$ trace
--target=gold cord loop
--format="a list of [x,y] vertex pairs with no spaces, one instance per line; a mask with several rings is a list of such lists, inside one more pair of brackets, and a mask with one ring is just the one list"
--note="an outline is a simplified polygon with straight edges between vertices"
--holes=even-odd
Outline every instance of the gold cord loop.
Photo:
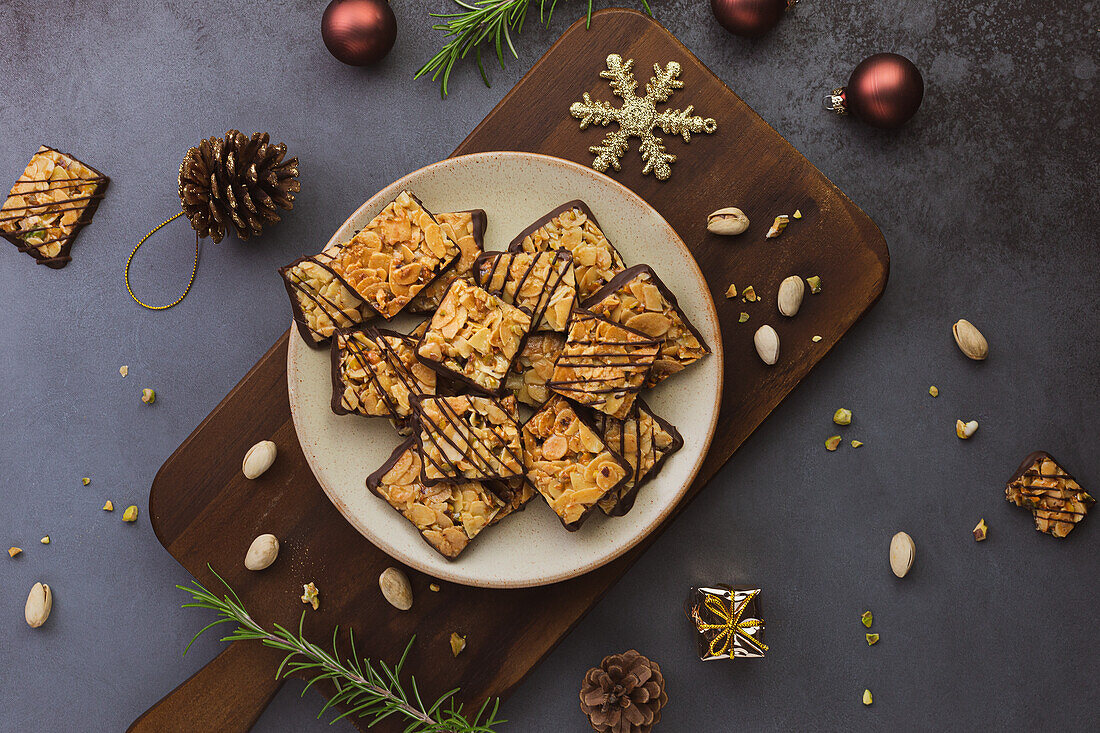
[[175,300],[167,305],[155,306],[144,303],[135,295],[131,287],[129,274],[132,260],[138,250],[146,240],[164,226],[181,216],[184,212],[180,212],[163,222],[143,237],[135,247],[129,256],[125,267],[124,278],[127,290],[135,302],[148,309],[155,310],[164,310],[172,307],[182,301],[191,288],[197,271],[200,249],[200,240],[196,231],[196,249],[193,267],[188,284],[182,294]]

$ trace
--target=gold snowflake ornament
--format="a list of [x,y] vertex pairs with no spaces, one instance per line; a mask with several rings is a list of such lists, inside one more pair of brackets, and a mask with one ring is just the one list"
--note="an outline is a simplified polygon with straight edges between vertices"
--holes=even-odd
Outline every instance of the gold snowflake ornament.
[[676,156],[666,152],[663,140],[652,133],[657,126],[667,134],[680,134],[685,142],[690,142],[691,133],[713,133],[718,126],[714,119],[692,115],[693,108],[657,111],[657,102],[666,102],[675,90],[683,87],[684,83],[677,79],[682,69],[677,62],[669,62],[663,70],[659,64],[654,64],[654,75],[646,85],[645,97],[639,97],[634,93],[638,85],[632,71],[634,59],[624,61],[619,54],[611,54],[606,58],[607,70],[600,72],[600,76],[609,80],[614,94],[624,100],[622,106],[617,108],[609,102],[592,100],[587,92],[583,94],[583,101],[572,103],[570,114],[581,121],[579,129],[583,130],[593,123],[604,126],[616,121],[620,129],[608,132],[601,144],[588,148],[596,157],[592,164],[597,171],[605,172],[610,166],[619,171],[621,157],[628,151],[630,137],[640,138],[639,151],[644,162],[643,175],[653,172],[658,180],[667,180],[671,174],[670,164],[676,160]]

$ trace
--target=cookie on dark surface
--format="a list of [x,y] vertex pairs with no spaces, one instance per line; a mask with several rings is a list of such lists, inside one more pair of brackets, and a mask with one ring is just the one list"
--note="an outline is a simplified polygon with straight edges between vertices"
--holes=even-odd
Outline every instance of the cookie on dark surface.
[[1007,483],[1005,494],[1007,501],[1032,511],[1037,530],[1063,539],[1083,520],[1094,501],[1093,497],[1045,451],[1037,451],[1027,456]]
[[11,190],[0,211],[0,234],[20,250],[29,254],[39,263],[55,269],[63,268],[71,260],[70,251],[77,234],[90,222],[109,183],[108,177],[72,156],[46,146],[40,146]]

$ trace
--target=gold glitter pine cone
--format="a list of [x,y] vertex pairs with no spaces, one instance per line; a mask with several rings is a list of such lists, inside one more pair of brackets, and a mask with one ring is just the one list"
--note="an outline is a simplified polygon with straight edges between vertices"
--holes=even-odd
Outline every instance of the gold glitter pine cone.
[[580,692],[580,706],[594,730],[600,733],[649,733],[660,720],[662,707],[666,705],[668,698],[664,688],[664,679],[658,665],[633,649],[624,653],[606,656],[599,667],[591,668],[585,675]]
[[270,145],[268,133],[255,133],[249,138],[237,130],[229,130],[223,139],[212,137],[189,149],[182,162],[179,175],[179,193],[184,214],[201,237],[209,236],[214,243],[219,243],[230,226],[241,241],[261,234],[263,226],[279,221],[278,209],[293,209],[294,193],[300,191],[298,159],[283,160],[287,150],[284,144]]

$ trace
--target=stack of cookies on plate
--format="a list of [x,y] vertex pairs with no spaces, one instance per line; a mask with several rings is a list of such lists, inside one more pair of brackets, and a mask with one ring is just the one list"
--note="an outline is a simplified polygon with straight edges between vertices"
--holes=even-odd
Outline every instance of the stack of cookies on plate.
[[[403,441],[366,481],[367,487],[410,520],[434,549],[454,560],[477,535],[541,495],[567,530],[576,530],[597,508],[608,516],[622,516],[632,508],[639,489],[657,474],[666,458],[684,445],[678,430],[648,407],[639,395],[709,354],[708,346],[677,305],[676,298],[648,265],[627,266],[583,201],[571,201],[551,211],[514,238],[506,252],[483,252],[486,215],[480,210],[434,214],[406,190],[352,238],[281,268],[300,335],[314,348],[330,347],[334,413],[388,418]],[[427,315],[409,334],[381,326],[401,312]]]

